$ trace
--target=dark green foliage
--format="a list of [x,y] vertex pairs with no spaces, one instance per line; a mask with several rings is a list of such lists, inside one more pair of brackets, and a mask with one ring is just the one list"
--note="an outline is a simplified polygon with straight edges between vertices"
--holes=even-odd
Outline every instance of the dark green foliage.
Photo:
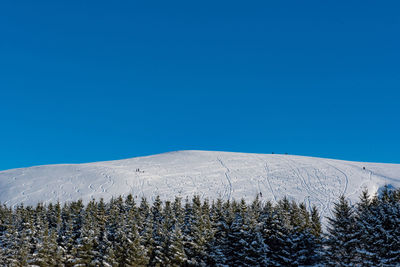
[[394,266],[400,262],[400,191],[385,189],[380,196],[370,197],[367,191],[363,192],[357,205],[352,208],[343,196],[335,205],[332,218],[328,218],[329,225],[327,235],[323,235],[319,213],[316,207],[307,208],[305,204],[294,202],[285,197],[275,205],[269,202],[262,202],[257,197],[250,205],[243,201],[223,201],[219,199],[211,203],[196,196],[189,200],[182,206],[181,199],[177,198],[172,202],[162,200],[158,197],[150,204],[143,198],[137,206],[133,196],[115,198],[106,203],[101,199],[97,202],[93,200],[86,205],[79,201],[69,203],[61,207],[59,203],[46,205],[39,204],[34,208],[21,205],[11,209],[6,206],[0,206],[0,262],[2,266],[144,266],[311,266],[319,265],[342,266]]
[[170,234],[170,239],[168,251],[166,255],[167,261],[166,259],[166,263],[170,266],[182,266],[186,264],[187,264],[188,260],[185,254],[183,243],[183,236],[179,226],[177,225],[176,225]]
[[385,188],[379,196],[370,197],[367,190],[362,193],[360,200],[355,207],[351,207],[342,196],[335,205],[334,214],[334,218],[329,218],[330,225],[328,229],[329,232],[326,241],[325,260],[327,265],[344,266],[397,266],[400,261],[400,191]]
[[333,218],[328,218],[329,225],[328,228],[328,238],[326,242],[327,247],[326,252],[326,264],[332,266],[352,266],[355,264],[356,256],[356,247],[358,243],[356,229],[356,221],[353,208],[349,204],[345,197],[341,196],[338,202],[334,203]]
[[386,266],[397,265],[400,261],[400,202],[399,191],[395,191],[385,188],[379,197],[378,196],[370,197],[367,191],[363,192],[357,207],[357,233],[360,240],[358,250],[359,262],[366,262],[372,266]]

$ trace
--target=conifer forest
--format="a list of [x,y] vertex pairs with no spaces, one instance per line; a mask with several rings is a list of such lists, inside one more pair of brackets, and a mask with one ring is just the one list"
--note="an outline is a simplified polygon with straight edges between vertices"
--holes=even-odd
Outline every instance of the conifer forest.
[[314,207],[309,208],[303,203],[297,203],[285,198],[274,204],[262,201],[257,196],[251,204],[243,201],[224,201],[220,199],[212,201],[195,196],[191,199],[183,199],[177,198],[173,201],[163,201],[158,197],[151,201],[136,198],[131,195],[111,199],[109,202],[93,200],[84,206],[82,201],[70,202],[63,205],[56,203],[45,205],[39,204],[35,207],[19,205],[13,209],[3,204],[0,208],[0,266],[219,266],[398,266],[400,262],[400,191],[386,189],[378,195],[370,196],[366,190],[361,195],[358,203],[349,203],[343,195],[333,205],[332,216],[326,219],[326,226],[322,226],[318,209]]

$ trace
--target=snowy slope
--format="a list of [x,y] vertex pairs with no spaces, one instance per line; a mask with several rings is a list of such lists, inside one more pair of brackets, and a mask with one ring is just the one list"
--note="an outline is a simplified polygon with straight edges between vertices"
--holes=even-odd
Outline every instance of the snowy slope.
[[244,198],[250,201],[261,192],[264,200],[279,200],[285,195],[298,201],[304,201],[307,205],[316,204],[324,215],[329,215],[332,204],[340,194],[344,194],[352,201],[356,201],[362,189],[366,187],[373,193],[386,184],[400,187],[400,164],[363,163],[289,155],[254,154],[200,151],[179,151],[157,155],[114,161],[79,164],[50,165],[0,171],[0,202],[12,205],[20,204],[33,205],[39,202],[50,203],[58,200],[62,202],[80,199],[86,201],[102,197],[107,200],[112,196],[132,194],[139,198],[144,196],[151,200],[158,194],[165,200],[177,196],[185,197],[195,194],[210,198],[237,199]]

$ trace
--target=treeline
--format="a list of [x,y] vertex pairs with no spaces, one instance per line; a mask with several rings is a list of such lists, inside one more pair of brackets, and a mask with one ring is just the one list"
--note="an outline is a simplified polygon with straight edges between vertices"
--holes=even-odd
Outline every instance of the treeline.
[[322,233],[320,217],[316,208],[307,211],[306,204],[289,201],[286,197],[274,205],[270,202],[261,202],[257,197],[252,203],[216,200],[211,203],[196,196],[189,200],[161,201],[158,196],[151,204],[144,198],[138,204],[132,196],[114,198],[108,202],[94,200],[85,205],[80,201],[68,203],[62,206],[58,203],[33,207],[21,205],[13,209],[4,205],[0,207],[0,266],[26,266],[30,265],[45,266],[301,266],[308,265],[353,266],[393,266],[400,263],[400,191],[385,190],[379,197],[369,197],[368,192],[363,192],[359,203],[352,207],[342,196],[334,206],[333,217],[328,219],[329,223],[326,234]]

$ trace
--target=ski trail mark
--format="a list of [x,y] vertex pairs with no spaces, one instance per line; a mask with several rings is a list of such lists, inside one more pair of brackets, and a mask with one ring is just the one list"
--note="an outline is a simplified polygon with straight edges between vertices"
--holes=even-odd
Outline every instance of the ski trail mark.
[[228,182],[229,186],[228,200],[230,200],[231,199],[232,187],[231,181],[229,173],[230,173],[230,169],[226,166],[220,158],[218,158],[216,159],[220,162],[221,166],[225,168],[226,169],[225,176]]
[[145,198],[143,197],[145,197],[144,190],[144,178],[141,178],[141,177],[138,172],[135,172],[135,175],[138,182],[138,187],[140,187],[141,197]]
[[348,187],[348,181],[349,183],[348,177],[345,172],[344,172],[337,167],[329,163],[325,163],[330,166],[342,174],[344,178],[345,182],[344,188],[342,194],[343,195],[345,195],[346,192]]
[[[293,161],[286,158],[284,158],[284,161],[286,161],[287,166],[291,169],[294,175],[299,179],[300,183],[305,190],[311,195],[311,190],[304,177],[301,173],[299,168],[296,166],[296,162]],[[283,159],[283,157],[280,158]]]
[[130,193],[134,194],[133,193],[133,186],[129,184],[128,185],[128,181],[126,178],[125,181],[126,185],[130,187]]
[[[111,175],[107,174],[104,172],[101,173],[101,174],[106,180],[102,185],[101,183],[100,188],[104,194],[105,193],[110,194],[109,191],[110,188],[113,187],[114,183],[115,183],[114,179],[112,179]],[[111,184],[106,188],[105,187],[106,183],[107,184]]]
[[269,187],[273,197],[276,203],[278,202],[277,199],[276,195],[275,195],[274,191],[270,182],[269,175],[269,170],[268,165],[269,164],[265,163],[264,168],[266,173],[266,177],[265,177],[267,181]]
[[[285,160],[287,165],[292,171],[295,176],[299,179],[301,186],[305,189],[308,194],[309,197],[311,197],[317,201],[323,206],[326,204],[325,202],[321,200],[319,196],[311,189],[310,185],[311,184],[307,184],[306,180],[302,174],[301,175],[301,171],[299,167],[297,167],[297,163],[294,160],[282,157],[280,157],[280,158]],[[310,183],[310,178],[308,173],[307,172],[309,183]]]

